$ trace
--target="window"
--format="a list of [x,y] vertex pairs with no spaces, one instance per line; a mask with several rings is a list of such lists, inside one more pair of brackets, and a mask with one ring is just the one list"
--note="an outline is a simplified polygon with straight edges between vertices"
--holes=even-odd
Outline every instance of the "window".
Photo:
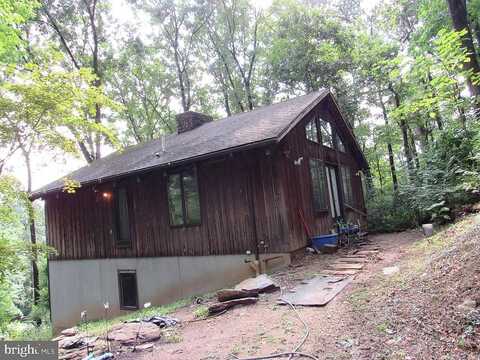
[[130,236],[129,222],[128,199],[128,193],[126,187],[118,187],[115,192],[115,210],[116,240],[117,246],[122,247],[128,247],[131,245]]
[[327,209],[326,199],[325,182],[325,170],[323,164],[320,160],[316,159],[310,159],[309,163],[311,180],[312,185],[313,205],[315,211],[322,211]]
[[345,166],[341,166],[341,175],[343,191],[344,198],[344,202],[349,205],[353,205],[353,195],[352,184],[351,171],[349,167]]
[[200,203],[198,188],[196,169],[194,167],[190,167],[179,172],[168,175],[168,198],[170,217],[170,224],[174,226],[197,225],[201,222]]
[[123,309],[138,309],[138,296],[137,287],[136,270],[119,270],[118,273],[119,298],[120,308]]
[[336,143],[337,149],[338,150],[345,153],[346,151],[346,149],[341,138],[338,134],[335,135],[336,139]]
[[315,119],[311,119],[305,126],[306,138],[311,141],[317,143],[319,142],[318,138],[318,134],[317,125]]
[[327,121],[320,119],[319,122],[320,126],[322,143],[323,145],[328,147],[333,148],[333,140],[332,129],[330,123]]

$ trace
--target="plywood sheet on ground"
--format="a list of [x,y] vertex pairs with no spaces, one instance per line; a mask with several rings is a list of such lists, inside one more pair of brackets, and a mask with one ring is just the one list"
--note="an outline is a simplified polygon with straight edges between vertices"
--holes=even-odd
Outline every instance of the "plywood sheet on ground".
[[361,270],[364,266],[364,264],[354,263],[347,263],[335,262],[337,263],[330,264],[329,267],[336,270],[346,270],[350,269],[357,270]]
[[279,299],[279,303],[284,303],[287,301],[294,305],[309,306],[324,306],[329,302],[352,281],[352,277],[322,276],[317,276],[312,279],[304,281],[289,292],[283,295]]

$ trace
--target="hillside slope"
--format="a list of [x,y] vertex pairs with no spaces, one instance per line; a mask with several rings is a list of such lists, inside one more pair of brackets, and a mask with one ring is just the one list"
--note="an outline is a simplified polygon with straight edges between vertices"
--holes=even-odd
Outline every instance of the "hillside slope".
[[429,239],[420,240],[411,247],[398,265],[399,272],[392,275],[378,274],[366,282],[363,288],[358,289],[350,296],[354,309],[354,315],[361,327],[355,331],[359,334],[370,334],[370,345],[358,348],[357,358],[392,359],[479,359],[480,348],[480,214],[466,218],[459,222],[444,229]]

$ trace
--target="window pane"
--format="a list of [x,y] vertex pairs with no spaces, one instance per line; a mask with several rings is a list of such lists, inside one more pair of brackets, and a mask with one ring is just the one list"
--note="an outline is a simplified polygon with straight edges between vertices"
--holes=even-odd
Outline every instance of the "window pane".
[[120,271],[119,274],[119,279],[120,301],[120,308],[138,308],[138,303],[137,286],[136,275],[135,271]]
[[328,147],[333,148],[333,142],[332,131],[330,123],[324,120],[320,119],[321,135],[322,139],[322,143],[323,145]]
[[318,143],[318,132],[315,120],[313,119],[306,124],[305,128],[306,134],[306,138],[311,141]]
[[326,197],[325,190],[326,192],[325,183],[325,172],[324,167],[321,161],[314,159],[310,159],[309,163],[310,167],[310,171],[312,186],[313,200],[314,210],[318,211],[326,209]]
[[185,222],[188,224],[198,224],[201,222],[200,205],[196,172],[194,168],[190,168],[182,173],[183,177],[183,185],[185,205]]
[[343,142],[338,134],[336,134],[336,138],[337,148],[340,152],[346,152],[345,146],[344,146]]
[[344,201],[349,205],[353,205],[353,194],[351,176],[351,172],[349,167],[343,166],[341,168],[342,185],[344,193]]
[[123,245],[127,245],[130,243],[129,224],[128,203],[128,199],[127,192],[126,188],[122,187],[117,190],[116,195],[116,206],[117,236],[117,240],[118,244]]
[[170,217],[170,221],[171,225],[184,225],[183,217],[182,196],[181,189],[181,179],[180,174],[171,174],[168,178],[168,198]]

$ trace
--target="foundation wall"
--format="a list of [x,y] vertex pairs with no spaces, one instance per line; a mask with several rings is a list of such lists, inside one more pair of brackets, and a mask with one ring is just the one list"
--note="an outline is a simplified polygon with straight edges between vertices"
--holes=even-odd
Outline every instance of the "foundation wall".
[[[109,317],[117,316],[128,312],[120,309],[119,299],[118,270],[136,270],[138,293],[138,303],[141,308],[146,301],[156,305],[167,304],[188,296],[197,295],[233,285],[242,280],[255,275],[251,265],[244,260],[253,260],[252,256],[238,255],[226,255],[224,256],[167,257],[102,259],[82,260],[49,260],[50,295],[51,303],[52,325],[57,330],[75,325],[80,321],[80,313],[86,309],[89,320],[104,318],[104,303],[109,302],[110,306]],[[287,266],[290,262],[290,254],[266,254],[261,257],[272,260],[266,262],[268,271]]]

